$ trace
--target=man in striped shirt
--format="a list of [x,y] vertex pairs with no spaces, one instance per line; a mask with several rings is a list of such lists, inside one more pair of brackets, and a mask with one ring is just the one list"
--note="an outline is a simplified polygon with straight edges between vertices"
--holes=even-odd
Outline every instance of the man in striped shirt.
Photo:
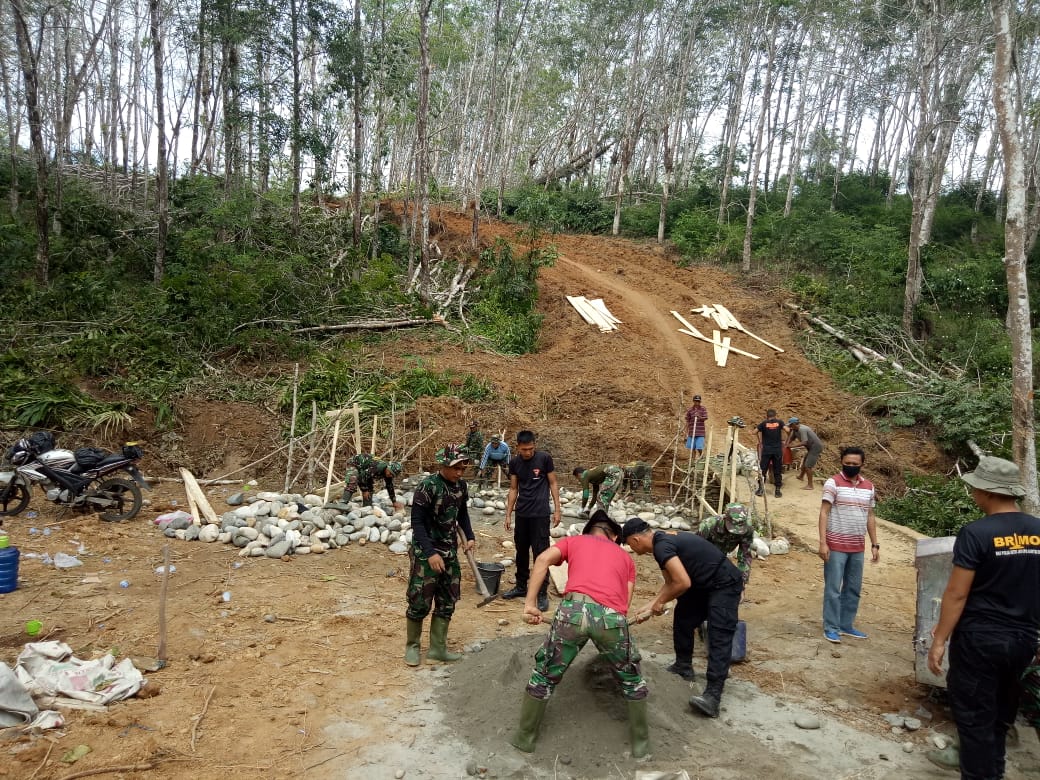
[[861,591],[865,545],[864,536],[868,534],[871,542],[871,559],[874,564],[880,559],[874,511],[875,493],[873,484],[860,475],[865,453],[860,447],[846,447],[841,450],[841,471],[828,479],[824,485],[819,520],[819,554],[824,562],[824,582],[823,619],[825,640],[840,644],[842,635],[864,640],[868,636],[854,627]]

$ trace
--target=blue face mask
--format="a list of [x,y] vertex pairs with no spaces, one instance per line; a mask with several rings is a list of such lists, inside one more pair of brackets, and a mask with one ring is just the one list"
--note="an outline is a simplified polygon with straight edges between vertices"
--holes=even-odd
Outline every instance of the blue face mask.
[[842,473],[849,479],[854,478],[859,475],[861,469],[861,465],[848,465],[842,464]]

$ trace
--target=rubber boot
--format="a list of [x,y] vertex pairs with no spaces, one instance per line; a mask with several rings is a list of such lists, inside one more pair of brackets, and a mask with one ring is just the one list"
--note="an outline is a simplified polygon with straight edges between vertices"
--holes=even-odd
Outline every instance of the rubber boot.
[[447,662],[453,662],[463,658],[462,654],[448,652],[446,644],[448,628],[450,620],[440,617],[433,617],[431,621],[430,634],[430,646],[426,654],[427,660],[435,660]]
[[544,715],[548,700],[537,699],[529,694],[525,694],[521,708],[519,725],[516,732],[510,741],[513,746],[524,752],[530,753],[534,752],[535,744],[537,740],[539,727]]
[[405,652],[405,663],[409,666],[415,667],[420,665],[421,659],[421,638],[424,620],[407,619],[407,636]]
[[647,708],[647,699],[631,700],[627,701],[629,725],[631,758],[636,759],[642,759],[648,757],[650,753],[650,749],[648,733]]

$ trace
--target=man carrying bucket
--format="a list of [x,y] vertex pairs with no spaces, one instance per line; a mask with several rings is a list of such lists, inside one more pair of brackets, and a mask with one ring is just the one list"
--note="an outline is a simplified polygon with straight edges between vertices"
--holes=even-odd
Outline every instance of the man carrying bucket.
[[652,554],[660,567],[665,580],[656,598],[636,611],[636,622],[654,615],[661,615],[669,601],[676,600],[673,622],[673,642],[676,658],[674,667],[689,669],[692,678],[692,659],[695,628],[706,620],[708,627],[708,658],[705,689],[702,695],[690,697],[690,707],[708,717],[718,717],[722,692],[732,661],[732,644],[738,621],[738,607],[743,590],[743,581],[738,570],[716,546],[694,533],[677,531],[656,531],[644,520],[633,516],[624,525],[621,538],[637,555]]
[[537,603],[539,593],[550,566],[566,562],[568,566],[567,591],[557,610],[549,633],[535,657],[535,664],[521,708],[520,725],[510,743],[522,751],[533,752],[540,724],[550,697],[574,659],[590,639],[608,663],[628,705],[631,756],[636,759],[646,757],[649,752],[646,700],[648,689],[641,675],[638,652],[629,635],[629,623],[626,616],[634,588],[636,572],[633,559],[620,548],[621,527],[602,510],[598,510],[585,526],[581,536],[564,537],[537,557],[528,585],[523,619],[532,625],[544,621]]

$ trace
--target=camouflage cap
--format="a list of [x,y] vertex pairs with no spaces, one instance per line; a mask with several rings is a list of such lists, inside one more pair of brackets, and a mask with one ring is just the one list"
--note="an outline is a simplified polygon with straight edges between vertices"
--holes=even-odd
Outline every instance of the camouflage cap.
[[436,453],[436,462],[442,465],[450,466],[454,466],[467,463],[471,460],[461,444],[449,444]]
[[397,476],[401,474],[403,470],[403,465],[399,462],[392,461],[387,464],[387,468],[393,475]]
[[493,434],[491,437],[491,441],[494,442],[499,442],[503,439],[502,438],[500,434]]
[[726,530],[733,534],[742,535],[749,533],[752,529],[747,509],[743,504],[737,503],[729,503],[725,508],[723,516]]

